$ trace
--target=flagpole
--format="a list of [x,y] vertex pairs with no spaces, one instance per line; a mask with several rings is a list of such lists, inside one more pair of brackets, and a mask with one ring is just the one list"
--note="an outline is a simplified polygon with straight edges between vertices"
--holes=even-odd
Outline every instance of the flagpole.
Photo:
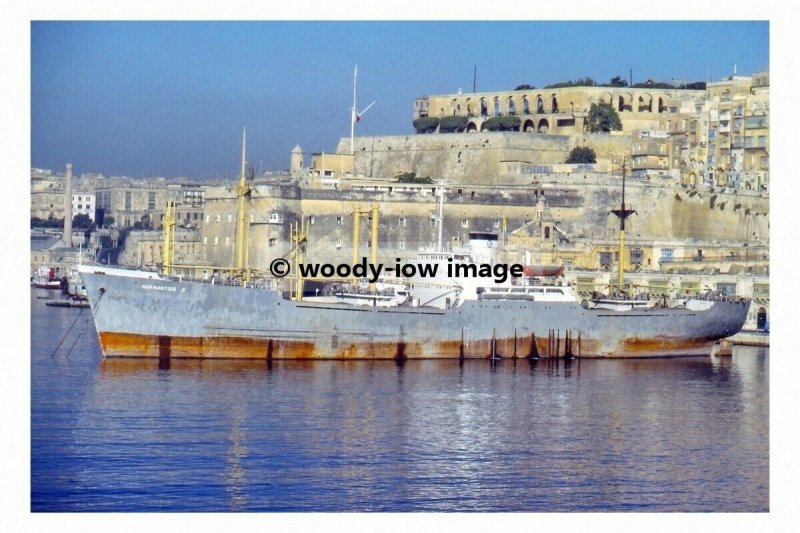
[[353,105],[351,109],[351,149],[350,154],[354,156],[354,130],[356,119],[356,92],[357,70],[357,64],[354,69],[353,94]]

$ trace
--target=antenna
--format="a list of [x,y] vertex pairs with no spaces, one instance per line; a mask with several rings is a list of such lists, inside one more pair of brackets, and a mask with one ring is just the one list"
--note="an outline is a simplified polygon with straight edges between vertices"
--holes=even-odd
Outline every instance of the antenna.
[[351,142],[350,156],[354,154],[354,139],[355,125],[361,118],[376,102],[374,101],[360,112],[357,112],[356,92],[357,82],[357,64],[354,69],[353,86],[353,105],[351,109],[351,134],[350,138]]
[[626,164],[625,159],[623,159],[622,168],[622,193],[621,208],[610,211],[620,219],[618,262],[618,290],[623,292],[624,272],[624,245],[625,223],[625,219],[637,211],[625,208],[625,184]]

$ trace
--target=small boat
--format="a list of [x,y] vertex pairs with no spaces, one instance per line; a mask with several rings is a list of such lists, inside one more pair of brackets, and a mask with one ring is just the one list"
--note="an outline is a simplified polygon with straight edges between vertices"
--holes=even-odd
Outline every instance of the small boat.
[[36,288],[58,290],[62,290],[62,280],[56,276],[56,268],[43,266],[38,268],[31,281],[31,285]]
[[51,300],[44,303],[48,306],[60,307],[81,308],[89,308],[89,304],[87,300]]

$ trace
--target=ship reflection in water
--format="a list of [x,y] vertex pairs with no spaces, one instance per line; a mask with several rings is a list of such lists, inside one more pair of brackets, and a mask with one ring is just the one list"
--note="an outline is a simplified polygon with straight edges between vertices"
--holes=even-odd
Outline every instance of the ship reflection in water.
[[[320,361],[205,361],[101,358],[91,320],[75,319],[78,310],[46,307],[32,300],[32,511],[768,511],[768,349],[736,347],[733,357],[636,360],[526,360]],[[56,348],[66,333],[62,346],[74,346],[68,356]]]

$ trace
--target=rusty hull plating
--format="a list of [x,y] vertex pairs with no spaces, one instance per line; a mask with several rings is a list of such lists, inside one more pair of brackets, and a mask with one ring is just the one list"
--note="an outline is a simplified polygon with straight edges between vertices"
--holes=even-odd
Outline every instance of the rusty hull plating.
[[699,311],[682,308],[617,311],[586,309],[576,303],[505,300],[476,300],[448,310],[419,307],[380,308],[349,305],[288,301],[272,290],[83,273],[103,355],[109,357],[253,359],[257,360],[336,359],[372,360],[377,359],[613,357],[647,357],[711,354],[714,343],[741,330],[750,301],[715,301],[709,310]]

